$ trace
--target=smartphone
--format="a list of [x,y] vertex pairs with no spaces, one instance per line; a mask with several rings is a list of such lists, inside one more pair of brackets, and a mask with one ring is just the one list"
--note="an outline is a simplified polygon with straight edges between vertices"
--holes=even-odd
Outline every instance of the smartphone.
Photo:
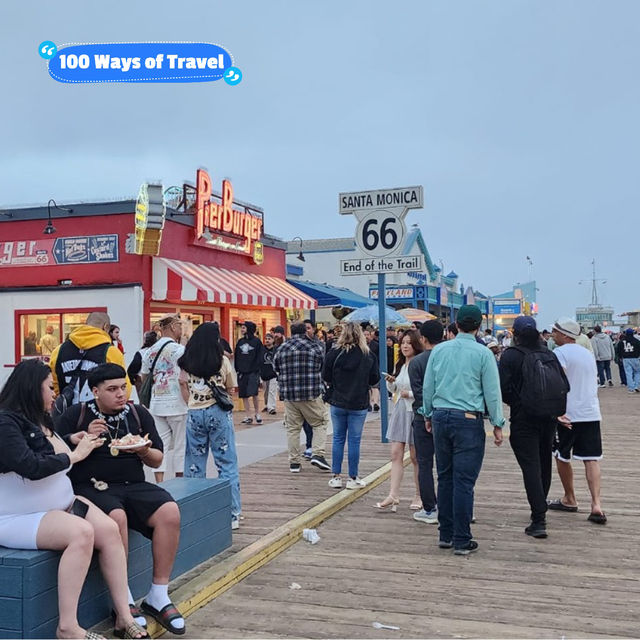
[[69,511],[72,515],[75,515],[82,518],[85,518],[88,512],[89,506],[84,502],[76,498],[73,503]]

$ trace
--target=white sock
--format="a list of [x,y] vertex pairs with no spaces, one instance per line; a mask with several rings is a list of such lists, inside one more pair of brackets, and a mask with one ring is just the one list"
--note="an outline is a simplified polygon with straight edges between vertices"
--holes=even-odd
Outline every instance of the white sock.
[[[145,599],[147,603],[159,611],[167,605],[171,603],[171,601],[168,595],[168,585],[161,585],[152,583],[150,590]],[[185,625],[183,618],[173,620],[171,624],[177,628],[183,629]]]
[[[146,618],[143,616],[137,616],[139,617],[134,617],[134,621],[141,626],[146,627],[147,623]],[[130,590],[130,588],[128,588],[128,603],[131,605],[135,604],[135,603],[134,599]]]

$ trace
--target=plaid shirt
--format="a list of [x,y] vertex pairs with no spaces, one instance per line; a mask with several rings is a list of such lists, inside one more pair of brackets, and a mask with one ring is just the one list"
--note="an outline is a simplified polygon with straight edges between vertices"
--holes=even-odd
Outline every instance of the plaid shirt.
[[323,388],[321,377],[324,355],[324,346],[319,340],[311,339],[303,335],[296,335],[282,344],[277,351],[274,358],[274,365],[278,379],[278,386],[283,400],[295,402],[313,400],[322,394]]

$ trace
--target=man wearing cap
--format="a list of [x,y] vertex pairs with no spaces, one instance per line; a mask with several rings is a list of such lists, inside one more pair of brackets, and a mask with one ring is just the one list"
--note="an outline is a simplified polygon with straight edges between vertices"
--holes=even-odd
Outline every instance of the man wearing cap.
[[286,338],[285,335],[285,331],[284,327],[280,325],[277,325],[271,329],[271,332],[274,336],[274,338],[280,338],[283,343]]
[[498,370],[495,358],[491,351],[476,341],[475,335],[482,322],[482,313],[476,305],[463,305],[458,312],[456,323],[459,332],[455,339],[447,341],[435,347],[429,359],[424,380],[422,413],[427,419],[427,430],[433,430],[438,480],[439,546],[444,549],[454,548],[455,555],[467,555],[477,550],[478,544],[471,536],[470,523],[472,519],[474,488],[483,460],[486,439],[483,420],[485,405],[493,425],[494,441],[497,446],[502,445],[502,428],[504,421]]
[[578,507],[574,489],[573,472],[571,464],[572,454],[575,459],[584,461],[587,482],[591,496],[591,510],[588,520],[598,524],[605,524],[607,520],[600,503],[600,463],[602,452],[600,423],[601,415],[597,392],[597,369],[594,356],[575,342],[580,334],[580,324],[568,317],[560,317],[553,326],[552,335],[557,345],[554,353],[564,369],[570,385],[570,390],[567,396],[567,410],[565,416],[559,417],[554,449],[558,473],[564,489],[564,497],[549,502],[549,509],[558,511],[577,512]]
[[640,341],[634,336],[634,332],[632,328],[627,328],[618,343],[617,348],[618,359],[622,361],[625,373],[627,388],[629,393],[640,393]]
[[500,361],[499,367],[502,395],[504,400],[510,407],[510,444],[521,470],[531,513],[531,523],[524,529],[527,535],[537,538],[547,538],[546,526],[547,496],[551,485],[552,473],[552,453],[556,427],[556,417],[542,417],[533,415],[522,405],[521,396],[524,381],[523,370],[525,357],[528,353],[541,351],[549,353],[550,358],[554,358],[540,337],[534,317],[521,315],[514,320],[513,333],[515,345],[505,350]]
[[241,337],[236,344],[234,354],[234,364],[238,379],[238,395],[243,401],[246,416],[240,423],[247,424],[253,424],[253,419],[250,406],[253,402],[254,416],[257,424],[262,424],[262,418],[259,412],[258,403],[258,397],[260,381],[259,373],[262,360],[263,344],[255,334],[257,328],[256,324],[250,321],[245,321],[240,325]]

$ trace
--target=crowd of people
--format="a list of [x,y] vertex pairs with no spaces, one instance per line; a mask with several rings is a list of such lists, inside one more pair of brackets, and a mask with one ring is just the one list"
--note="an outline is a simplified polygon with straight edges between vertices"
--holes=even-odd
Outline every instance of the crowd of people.
[[[531,513],[525,533],[536,538],[547,538],[546,510],[578,512],[571,459],[583,461],[590,494],[589,522],[607,523],[600,499],[601,419],[597,387],[612,386],[611,362],[619,359],[622,382],[632,394],[640,393],[640,342],[631,329],[613,338],[597,327],[589,338],[571,318],[558,318],[551,332],[539,332],[533,317],[517,317],[509,334],[495,338],[489,330],[478,336],[483,317],[476,305],[464,305],[448,328],[435,319],[386,334],[389,368],[381,377],[379,363],[380,337],[375,328],[347,322],[330,331],[318,330],[310,320],[292,323],[288,339],[282,326],[273,327],[260,341],[253,322],[242,322],[241,337],[232,350],[215,322],[202,323],[183,345],[181,317],[168,314],[144,338],[127,371],[118,329],[104,312],[94,312],[61,344],[52,346],[49,365],[37,359],[18,363],[0,393],[0,545],[16,548],[62,550],[59,573],[59,637],[97,637],[78,626],[77,611],[79,596],[94,548],[112,596],[115,632],[119,637],[146,638],[146,615],[174,634],[185,634],[185,621],[168,596],[168,584],[180,537],[180,513],[173,497],[157,484],[164,479],[169,459],[177,476],[205,477],[209,451],[219,473],[231,486],[231,528],[240,527],[242,508],[232,409],[235,390],[244,403],[244,424],[262,424],[261,413],[276,414],[278,400],[283,402],[290,473],[301,473],[303,458],[321,472],[330,473],[329,487],[356,490],[366,486],[359,473],[361,440],[367,415],[380,409],[380,392],[392,398],[387,433],[390,443],[391,472],[388,495],[374,505],[377,511],[397,512],[406,451],[408,447],[416,492],[410,504],[415,521],[439,525],[439,547],[464,556],[479,549],[472,535],[474,487],[482,465],[486,441],[484,419],[491,421],[495,445],[503,445],[503,402],[510,406],[510,443],[521,470]],[[153,573],[149,591],[138,607],[127,585],[126,565],[129,527],[152,540]],[[564,495],[548,500],[554,456]],[[140,447],[120,449],[120,439],[139,435]],[[331,463],[326,458],[327,426],[333,426]],[[133,385],[139,393],[140,405],[127,402]],[[144,465],[154,470],[155,484],[145,481]],[[258,400],[261,388],[265,396],[262,411]],[[347,451],[347,472],[343,478],[345,447]]]

